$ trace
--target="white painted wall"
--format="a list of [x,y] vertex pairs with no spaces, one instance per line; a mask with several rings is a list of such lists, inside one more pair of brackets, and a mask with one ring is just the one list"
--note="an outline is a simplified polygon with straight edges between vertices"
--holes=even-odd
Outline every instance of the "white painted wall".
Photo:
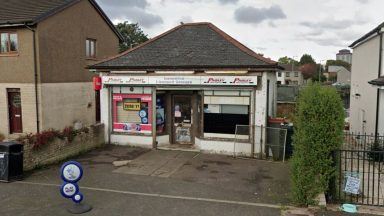
[[121,134],[111,134],[111,144],[122,145],[130,146],[134,146],[146,148],[152,148],[152,136],[140,136]]
[[250,156],[251,154],[251,143],[238,143],[226,141],[205,140],[196,139],[197,141],[195,145],[195,146],[203,152],[208,153],[218,154],[229,155],[233,155],[235,150],[236,155],[239,156]]
[[109,133],[111,125],[110,126],[109,114],[110,110],[109,109],[111,108],[110,89],[105,87],[100,90],[100,121],[105,125],[104,128],[104,135],[106,143],[109,141]]
[[280,81],[280,84],[285,85],[286,84],[285,81],[285,72],[284,71],[280,71],[281,75],[279,78],[278,73],[280,72],[276,72],[276,77],[277,81]]
[[[375,133],[376,106],[377,88],[369,84],[368,81],[378,78],[379,49],[380,43],[379,37],[377,35],[376,37],[360,45],[353,50],[351,81],[350,113],[350,128],[351,132],[370,133]],[[363,123],[363,113],[365,113],[366,124]],[[360,97],[354,96],[360,93]]]
[[[277,93],[276,76],[272,73],[263,73],[261,85],[261,89],[255,91],[256,98],[255,119],[255,134],[254,138],[255,148],[255,153],[260,153],[262,149],[264,149],[265,143],[260,143],[260,139],[261,140],[265,141],[265,128],[267,125],[267,86],[267,80],[270,80],[269,101],[269,112],[273,118],[276,114],[277,100]],[[262,135],[262,140],[261,138]]]
[[381,89],[380,92],[380,101],[379,118],[378,132],[380,135],[384,135],[384,89]]
[[156,138],[157,144],[158,146],[162,146],[169,145],[169,139],[170,139],[169,135],[157,135]]

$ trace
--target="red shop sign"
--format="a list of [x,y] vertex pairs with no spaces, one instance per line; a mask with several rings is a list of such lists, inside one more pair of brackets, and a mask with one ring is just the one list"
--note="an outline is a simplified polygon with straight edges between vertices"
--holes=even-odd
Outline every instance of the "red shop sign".
[[93,77],[93,82],[94,90],[99,91],[97,90],[101,90],[102,86],[102,81],[101,77],[96,76],[98,77]]

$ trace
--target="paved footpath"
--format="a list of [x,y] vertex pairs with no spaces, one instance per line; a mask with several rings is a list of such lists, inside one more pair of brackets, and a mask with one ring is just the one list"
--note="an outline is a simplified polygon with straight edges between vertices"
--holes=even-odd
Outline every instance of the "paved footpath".
[[[289,181],[285,182],[287,164],[272,163],[264,161],[238,160],[224,156],[187,154],[176,152],[153,151],[144,154],[138,148],[108,147],[93,151],[75,159],[83,165],[84,171],[84,177],[79,183],[81,192],[85,195],[85,202],[93,205],[93,210],[85,215],[222,215],[250,215],[271,216],[280,215],[280,204],[287,200],[281,190]],[[8,183],[0,183],[0,215],[69,215],[65,208],[72,203],[59,195],[59,186],[62,182],[59,178],[59,165],[53,165],[48,167],[28,173],[23,181]],[[145,163],[146,158],[159,158],[158,154],[176,155],[168,157],[170,161],[161,161],[160,166],[150,160]],[[138,156],[137,161],[133,160],[131,165],[119,168],[113,166],[112,162],[118,160],[131,160]],[[147,165],[152,163],[155,168],[150,172],[140,172],[137,163],[144,167],[141,171],[152,170]],[[275,172],[280,174],[274,177],[270,176]],[[279,192],[284,196],[279,198]]]
[[[109,146],[98,149],[74,159],[80,162],[84,169],[84,177],[79,183],[81,192],[85,195],[85,202],[93,206],[93,210],[83,215],[165,215],[169,216],[190,215],[218,215],[222,216],[233,215],[279,216],[284,208],[289,205],[289,164],[271,162],[255,160],[240,160],[225,156],[163,151],[153,151],[147,152],[143,149],[114,146]],[[8,183],[0,183],[0,215],[69,215],[65,208],[72,203],[59,195],[59,186],[61,182],[59,175],[60,165],[53,165],[42,169],[27,173],[23,181]],[[112,161],[132,160],[126,167],[113,167]]]

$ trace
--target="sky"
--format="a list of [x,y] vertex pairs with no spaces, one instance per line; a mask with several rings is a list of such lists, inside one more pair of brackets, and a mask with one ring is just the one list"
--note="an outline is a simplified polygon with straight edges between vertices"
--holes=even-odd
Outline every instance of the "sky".
[[302,55],[306,53],[311,54],[317,62],[328,59],[334,59],[338,50],[346,48],[354,41],[377,26],[384,21],[384,15],[379,8],[384,8],[384,0],[96,0],[114,23],[125,21],[132,23],[139,23],[144,32],[151,38],[156,36],[178,25],[182,22],[186,23],[193,22],[210,22],[256,52],[275,60],[283,56],[287,56],[299,60]]

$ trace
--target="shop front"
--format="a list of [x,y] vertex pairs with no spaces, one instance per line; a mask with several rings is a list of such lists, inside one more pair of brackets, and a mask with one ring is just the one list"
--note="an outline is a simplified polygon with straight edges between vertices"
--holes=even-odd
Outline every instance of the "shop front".
[[[255,143],[254,137],[255,133],[253,125],[259,124],[263,125],[264,112],[267,105],[267,89],[263,88],[263,79],[268,81],[267,73],[257,73],[251,76],[233,76],[219,75],[211,76],[207,75],[201,76],[138,76],[115,74],[102,75],[102,107],[103,113],[110,113],[109,117],[102,114],[103,122],[109,125],[110,130],[106,133],[109,142],[122,145],[135,145],[158,148],[182,148],[230,154],[234,151],[234,141],[238,142],[239,151],[247,154],[251,154],[251,145]],[[269,97],[273,99],[274,86],[270,86]],[[260,103],[255,104],[257,96]],[[242,144],[247,150],[241,149]],[[257,111],[260,115],[256,116]],[[274,74],[270,73],[272,78]]]
[[266,125],[268,116],[275,116],[276,104],[276,71],[283,69],[276,62],[257,54],[234,39],[210,23],[191,23],[178,26],[138,46],[119,55],[107,59],[89,67],[102,78],[102,87],[100,91],[101,122],[105,124],[105,132],[106,142],[113,144],[141,146],[151,148],[178,148],[225,154],[237,153],[248,155],[260,152],[265,135],[261,128]]

